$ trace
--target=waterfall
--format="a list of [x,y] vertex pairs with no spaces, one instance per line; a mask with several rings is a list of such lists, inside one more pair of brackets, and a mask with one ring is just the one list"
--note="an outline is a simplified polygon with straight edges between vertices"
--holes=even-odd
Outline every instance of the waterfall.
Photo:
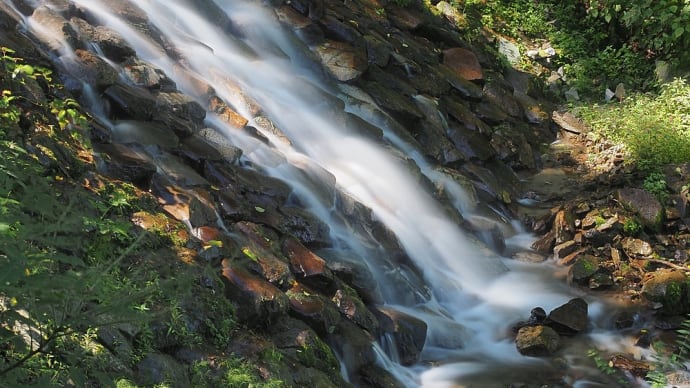
[[[272,8],[252,0],[214,1],[232,24],[232,34],[195,9],[195,1],[146,0],[135,2],[170,47],[164,48],[134,25],[113,13],[106,0],[72,0],[124,37],[140,58],[160,68],[174,80],[180,90],[196,97],[198,80],[213,86],[217,95],[237,109],[269,142],[263,142],[209,114],[207,121],[244,152],[241,162],[289,183],[300,202],[329,226],[334,250],[352,252],[354,257],[361,257],[379,284],[385,304],[425,321],[429,329],[421,364],[405,368],[392,361],[377,343],[375,347],[380,364],[408,385],[442,386],[489,369],[541,369],[546,362],[520,356],[507,333],[509,323],[539,305],[548,311],[560,305],[578,293],[564,285],[552,266],[512,262],[498,256],[478,240],[466,234],[433,195],[422,188],[419,177],[446,188],[452,207],[465,218],[484,217],[501,225],[500,214],[474,214],[476,207],[471,197],[452,177],[426,160],[418,149],[397,130],[405,124],[396,121],[377,107],[366,93],[350,85],[336,85],[321,73],[319,65],[309,59],[309,49],[287,29],[280,24]],[[398,266],[379,254],[382,247],[373,246],[338,213],[334,191],[318,189],[333,177],[335,189],[370,208],[375,221],[383,223],[395,236],[424,279],[420,281],[415,271]],[[359,131],[348,130],[339,119],[351,113],[382,131],[382,141],[373,141]],[[93,113],[122,137],[130,136],[127,123],[108,123],[98,102],[92,102]],[[281,134],[265,129],[254,115],[246,97],[256,102]],[[72,50],[62,42],[60,59],[67,67]],[[414,98],[427,109],[434,109],[433,101],[420,95]],[[25,27],[39,35],[40,27],[28,16]],[[512,242],[524,245],[524,234],[517,234]],[[590,308],[602,310],[596,301]],[[445,125],[440,115],[438,125]]]

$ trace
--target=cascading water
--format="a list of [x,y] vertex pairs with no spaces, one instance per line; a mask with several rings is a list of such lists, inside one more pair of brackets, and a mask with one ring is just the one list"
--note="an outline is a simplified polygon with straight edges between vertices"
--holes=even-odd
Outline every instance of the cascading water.
[[[425,321],[429,330],[421,362],[411,367],[403,367],[390,359],[378,344],[374,346],[382,364],[407,386],[455,386],[456,382],[473,381],[480,383],[512,381],[556,369],[546,361],[520,356],[508,333],[510,324],[537,305],[549,311],[579,294],[564,285],[554,266],[503,261],[473,239],[465,235],[434,197],[420,188],[418,173],[447,189],[453,206],[467,218],[475,207],[457,182],[424,160],[419,151],[394,128],[402,126],[380,110],[364,92],[348,85],[334,85],[318,72],[318,66],[309,60],[305,46],[279,23],[272,8],[250,0],[214,1],[233,25],[236,37],[213,23],[189,1],[149,0],[135,2],[170,47],[163,48],[131,23],[119,18],[105,0],[72,0],[97,18],[101,23],[119,32],[142,59],[156,65],[175,81],[179,89],[195,96],[195,79],[213,85],[217,95],[229,102],[246,117],[253,117],[249,104],[236,92],[237,86],[260,105],[263,112],[282,132],[281,137],[267,130],[261,132],[268,144],[235,129],[210,114],[207,120],[244,151],[243,162],[290,183],[298,200],[329,225],[335,251],[346,251],[362,259],[378,282],[385,304]],[[355,232],[334,206],[335,191],[319,188],[334,176],[335,186],[372,210],[374,217],[392,231],[423,276],[422,283],[413,272],[389,262],[362,232]],[[603,302],[590,302],[590,317],[595,326],[587,341],[613,349],[625,346],[624,341],[612,341],[596,327],[605,315]],[[386,142],[374,142],[359,133],[345,129],[338,118],[351,113],[380,129]],[[93,113],[119,137],[134,136],[126,123],[110,123],[103,115],[101,104],[95,96],[90,103]],[[69,66],[72,50],[66,42],[56,42],[65,68]],[[578,365],[582,360],[573,359],[573,375],[585,376],[596,373]],[[28,17],[24,26],[34,34],[42,34],[41,26]],[[524,235],[517,233],[508,243],[526,249]],[[418,95],[417,103],[433,110],[433,101]],[[513,226],[492,220],[506,229]],[[494,376],[499,369],[504,376]],[[252,118],[255,127],[263,128]]]

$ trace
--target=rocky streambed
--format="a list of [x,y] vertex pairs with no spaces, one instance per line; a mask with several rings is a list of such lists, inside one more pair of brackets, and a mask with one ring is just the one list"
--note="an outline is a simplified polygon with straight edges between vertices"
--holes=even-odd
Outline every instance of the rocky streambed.
[[[278,378],[290,386],[391,386],[420,384],[416,371],[441,361],[423,353],[425,348],[463,348],[463,322],[444,323],[441,331],[427,323],[448,318],[433,310],[425,320],[408,308],[438,297],[426,282],[430,270],[416,261],[399,232],[388,224],[376,206],[396,203],[392,197],[375,197],[376,207],[347,189],[335,172],[285,149],[294,145],[307,154],[310,141],[296,141],[288,110],[278,115],[267,98],[242,75],[256,81],[268,76],[261,65],[268,54],[308,70],[290,77],[317,79],[294,87],[310,90],[308,103],[337,126],[392,151],[397,164],[403,165],[419,190],[428,193],[478,248],[516,260],[553,262],[564,269],[563,280],[591,296],[621,300],[620,312],[596,327],[638,339],[640,349],[677,327],[689,308],[685,263],[687,256],[687,197],[679,187],[689,179],[687,166],[669,173],[670,196],[662,203],[643,190],[614,147],[588,142],[587,129],[556,112],[546,87],[529,74],[501,66],[491,40],[469,45],[460,19],[441,2],[439,17],[418,6],[404,8],[376,1],[296,1],[264,5],[249,1],[225,8],[212,1],[182,2],[166,10],[123,0],[97,2],[54,0],[42,2],[15,0],[1,3],[2,43],[26,57],[56,68],[64,85],[93,115],[88,125],[99,173],[130,182],[154,196],[168,215],[188,225],[191,259],[214,268],[224,283],[208,285],[235,304],[237,317],[243,326],[222,349],[189,350],[169,343],[128,371],[146,385],[173,380],[188,387],[183,371],[191,361],[232,353],[256,361],[266,348],[276,348],[281,362],[259,368],[266,378]],[[554,309],[529,311],[512,315],[519,351],[526,357],[550,357],[568,352],[558,338],[590,330],[584,299],[560,301]],[[625,371],[631,380],[647,373],[652,364],[633,351],[615,356],[614,367]],[[197,62],[205,51],[230,63],[234,54],[255,60],[255,72],[225,72],[222,61],[200,66]],[[509,219],[520,219],[538,238],[531,249],[510,243],[521,231]],[[230,56],[219,43],[195,38],[202,31],[201,19],[234,50]],[[275,36],[254,47],[246,42],[264,29],[294,42],[283,47]],[[269,14],[278,29],[244,13]],[[27,79],[27,92],[48,93],[44,86]],[[513,378],[515,382],[542,383],[528,372]],[[320,128],[311,131],[306,119],[298,125],[316,141]],[[565,372],[547,381],[565,384],[574,377]],[[340,249],[354,236],[358,249]],[[178,25],[165,18],[166,12],[177,13]],[[135,216],[132,221],[144,229],[150,224]],[[376,343],[388,344],[388,355],[384,355]],[[444,242],[440,234],[428,246]],[[576,317],[564,324],[560,316]],[[292,101],[295,112],[304,107]],[[290,172],[280,176],[274,167]]]

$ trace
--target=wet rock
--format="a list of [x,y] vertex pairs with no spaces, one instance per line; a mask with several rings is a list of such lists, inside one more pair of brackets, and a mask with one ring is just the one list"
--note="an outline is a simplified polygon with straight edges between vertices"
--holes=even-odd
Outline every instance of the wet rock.
[[326,261],[304,246],[299,241],[289,236],[282,244],[282,251],[289,260],[292,273],[295,274],[300,281],[312,287],[322,290],[326,290],[334,286],[334,275],[327,266]]
[[334,332],[336,327],[342,319],[339,310],[332,301],[313,290],[305,286],[295,282],[286,294],[289,299],[290,311],[292,315],[306,323],[319,334],[324,336]]
[[556,234],[554,231],[550,231],[534,242],[531,246],[531,248],[538,252],[542,254],[551,254],[555,246],[556,238]]
[[578,245],[574,240],[569,240],[555,246],[553,250],[554,258],[556,260],[562,261],[566,257],[574,252],[578,249]]
[[[269,328],[274,344],[281,352],[285,356],[290,359],[289,363],[302,367],[313,368],[326,373],[339,384],[336,386],[343,386],[344,382],[340,377],[338,361],[330,347],[322,341],[315,331],[303,322],[290,317],[285,317]],[[303,383],[310,383],[310,381],[306,381]]]
[[226,296],[237,305],[237,313],[239,319],[251,326],[266,326],[275,321],[287,313],[290,302],[287,296],[276,287],[267,281],[251,274],[241,266],[224,261],[224,266],[222,274],[225,285]]
[[250,222],[240,222],[233,225],[233,229],[241,236],[245,237],[242,242],[238,244],[241,251],[247,259],[251,260],[254,265],[250,266],[254,271],[276,286],[285,289],[294,281],[294,277],[290,271],[290,267],[284,258],[278,254],[279,250],[277,242],[278,237],[272,234],[270,229]]
[[157,105],[156,98],[152,93],[147,90],[119,83],[107,88],[104,92],[104,97],[108,100],[111,107],[111,114],[118,118],[122,118],[148,121],[152,119]]
[[172,130],[163,124],[147,121],[120,120],[112,126],[112,142],[125,144],[130,143],[136,143],[147,146],[154,145],[167,150],[177,147],[179,143],[179,139]]
[[343,283],[342,282],[332,299],[338,308],[340,312],[353,322],[365,329],[370,333],[374,333],[378,331],[379,323],[375,316],[369,310],[357,294],[355,290]]
[[94,145],[94,150],[102,155],[107,155],[107,157],[97,158],[97,168],[102,174],[126,181],[141,182],[149,180],[157,170],[156,166],[151,158],[142,147],[133,145],[126,146],[117,144]]
[[[76,49],[74,59],[76,60],[68,65],[68,71],[75,77],[95,87],[99,93],[114,84],[119,80],[119,74],[112,66],[98,56],[86,50]],[[67,58],[65,61],[68,62]]]
[[690,386],[690,371],[679,370],[679,371],[670,372],[665,375],[666,379],[666,383],[670,386],[677,387],[686,387]]
[[137,58],[131,58],[122,65],[123,74],[133,85],[145,88],[153,91],[160,90],[170,92],[175,90],[175,83],[159,68],[149,63]]
[[157,95],[155,101],[156,108],[152,118],[167,125],[181,137],[190,136],[203,126],[203,121],[207,112],[193,99],[185,94],[175,92],[165,93],[162,92]]
[[664,218],[664,210],[662,204],[651,194],[643,189],[631,188],[625,188],[617,191],[616,196],[619,202],[637,214],[639,219],[643,226],[649,230],[654,231],[659,231]]
[[84,20],[79,18],[74,17],[69,20],[71,24],[79,34],[80,39],[89,41],[97,45],[106,57],[116,62],[120,62],[135,55],[135,51],[124,39],[119,33],[105,26],[93,26]]
[[298,238],[300,242],[309,247],[325,247],[331,245],[330,230],[328,225],[309,212],[303,209],[295,207],[282,207],[280,211],[282,215],[275,226],[285,233],[290,234]]
[[553,329],[547,326],[538,325],[536,326],[527,326],[523,327],[519,330],[515,340],[517,349],[522,355],[534,357],[540,357],[549,356],[556,352],[560,346],[560,337]]
[[70,47],[78,47],[78,34],[68,21],[55,11],[47,6],[41,6],[35,9],[28,21],[30,25],[36,25],[41,28],[32,29],[32,31],[39,42],[53,52],[54,54],[61,55],[67,52]]
[[551,311],[546,320],[546,324],[560,334],[567,336],[571,336],[586,330],[588,325],[588,304],[581,298],[573,298],[565,304]]
[[366,52],[346,43],[334,41],[328,41],[316,47],[315,51],[330,74],[336,79],[343,82],[351,81],[359,77],[367,68]]
[[343,363],[348,376],[353,377],[358,375],[361,368],[367,366],[376,364],[376,355],[372,347],[373,340],[370,334],[349,320],[341,320],[333,329],[331,334],[328,335],[328,341],[336,347]]
[[570,268],[568,274],[568,280],[571,284],[588,285],[590,280],[599,269],[599,260],[597,257],[590,255],[581,255]]
[[153,353],[148,355],[136,364],[137,374],[137,379],[140,384],[149,385],[167,384],[172,382],[172,387],[188,387],[191,383],[186,372],[186,368],[169,355],[157,353]]
[[684,314],[690,312],[690,288],[688,278],[683,272],[675,270],[665,269],[661,269],[647,275],[643,280],[642,295],[648,300],[652,302],[661,304],[660,312],[670,315]]
[[225,102],[219,98],[214,96],[210,99],[209,104],[209,109],[223,121],[235,128],[244,128],[248,124],[248,120],[235,111]]
[[589,288],[595,290],[600,290],[607,289],[613,286],[615,284],[610,273],[601,270],[591,276],[589,280]]
[[381,325],[381,330],[385,333],[392,334],[395,340],[400,361],[402,365],[412,365],[418,361],[426,340],[427,332],[427,324],[423,321],[412,316],[385,306],[381,306],[376,308],[375,312]]
[[356,386],[364,388],[403,388],[406,386],[395,378],[391,373],[391,372],[383,368],[376,364],[370,364],[368,365],[364,365],[358,370],[356,378]]
[[327,259],[327,265],[336,276],[355,289],[365,303],[372,304],[378,304],[383,303],[383,298],[379,286],[362,258],[346,256],[345,254],[339,251],[329,249],[319,251],[319,255]]

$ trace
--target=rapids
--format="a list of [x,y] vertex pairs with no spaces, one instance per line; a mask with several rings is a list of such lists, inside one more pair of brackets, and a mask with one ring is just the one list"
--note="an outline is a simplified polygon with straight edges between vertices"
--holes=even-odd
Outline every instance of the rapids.
[[[614,337],[602,329],[616,307],[611,301],[595,300],[564,284],[564,274],[555,265],[518,263],[498,256],[475,238],[467,235],[447,212],[447,208],[420,186],[418,174],[448,190],[451,206],[465,218],[480,217],[506,231],[508,247],[528,251],[532,238],[502,214],[475,203],[457,182],[427,161],[397,129],[406,126],[387,115],[362,90],[332,82],[308,55],[309,51],[291,30],[280,24],[272,7],[250,0],[214,0],[231,23],[233,29],[221,28],[189,0],[144,0],[135,2],[177,54],[179,58],[113,12],[105,0],[72,0],[76,5],[91,12],[104,24],[119,32],[137,53],[138,57],[162,69],[182,91],[195,96],[195,79],[213,85],[218,96],[227,101],[245,117],[252,118],[251,107],[236,86],[258,103],[264,113],[283,133],[279,136],[250,118],[250,122],[269,142],[261,141],[208,114],[207,123],[222,130],[229,142],[244,150],[241,162],[290,183],[296,200],[329,225],[335,253],[346,252],[364,262],[378,282],[385,304],[425,321],[428,326],[427,341],[419,363],[403,368],[391,354],[392,338],[383,338],[374,346],[381,365],[407,386],[449,387],[475,383],[482,386],[520,381],[541,381],[549,376],[566,375],[574,386],[589,386],[588,379],[602,374],[587,360],[586,349],[623,350],[631,346],[630,339]],[[509,333],[511,324],[526,317],[535,305],[549,311],[576,296],[588,299],[592,329],[576,339],[565,357],[556,361],[520,356]],[[424,279],[388,259],[365,232],[353,226],[334,204],[337,190],[371,208],[375,218],[391,229]],[[85,95],[82,102],[119,137],[137,136],[127,123],[112,123],[106,118],[100,97]],[[383,131],[383,143],[340,125],[345,114],[353,114]],[[67,68],[74,53],[67,42],[59,42],[59,61]],[[42,35],[42,26],[27,16],[23,26],[33,34]],[[427,109],[434,109],[433,101],[418,95],[415,100]],[[335,190],[324,189],[333,178]]]

